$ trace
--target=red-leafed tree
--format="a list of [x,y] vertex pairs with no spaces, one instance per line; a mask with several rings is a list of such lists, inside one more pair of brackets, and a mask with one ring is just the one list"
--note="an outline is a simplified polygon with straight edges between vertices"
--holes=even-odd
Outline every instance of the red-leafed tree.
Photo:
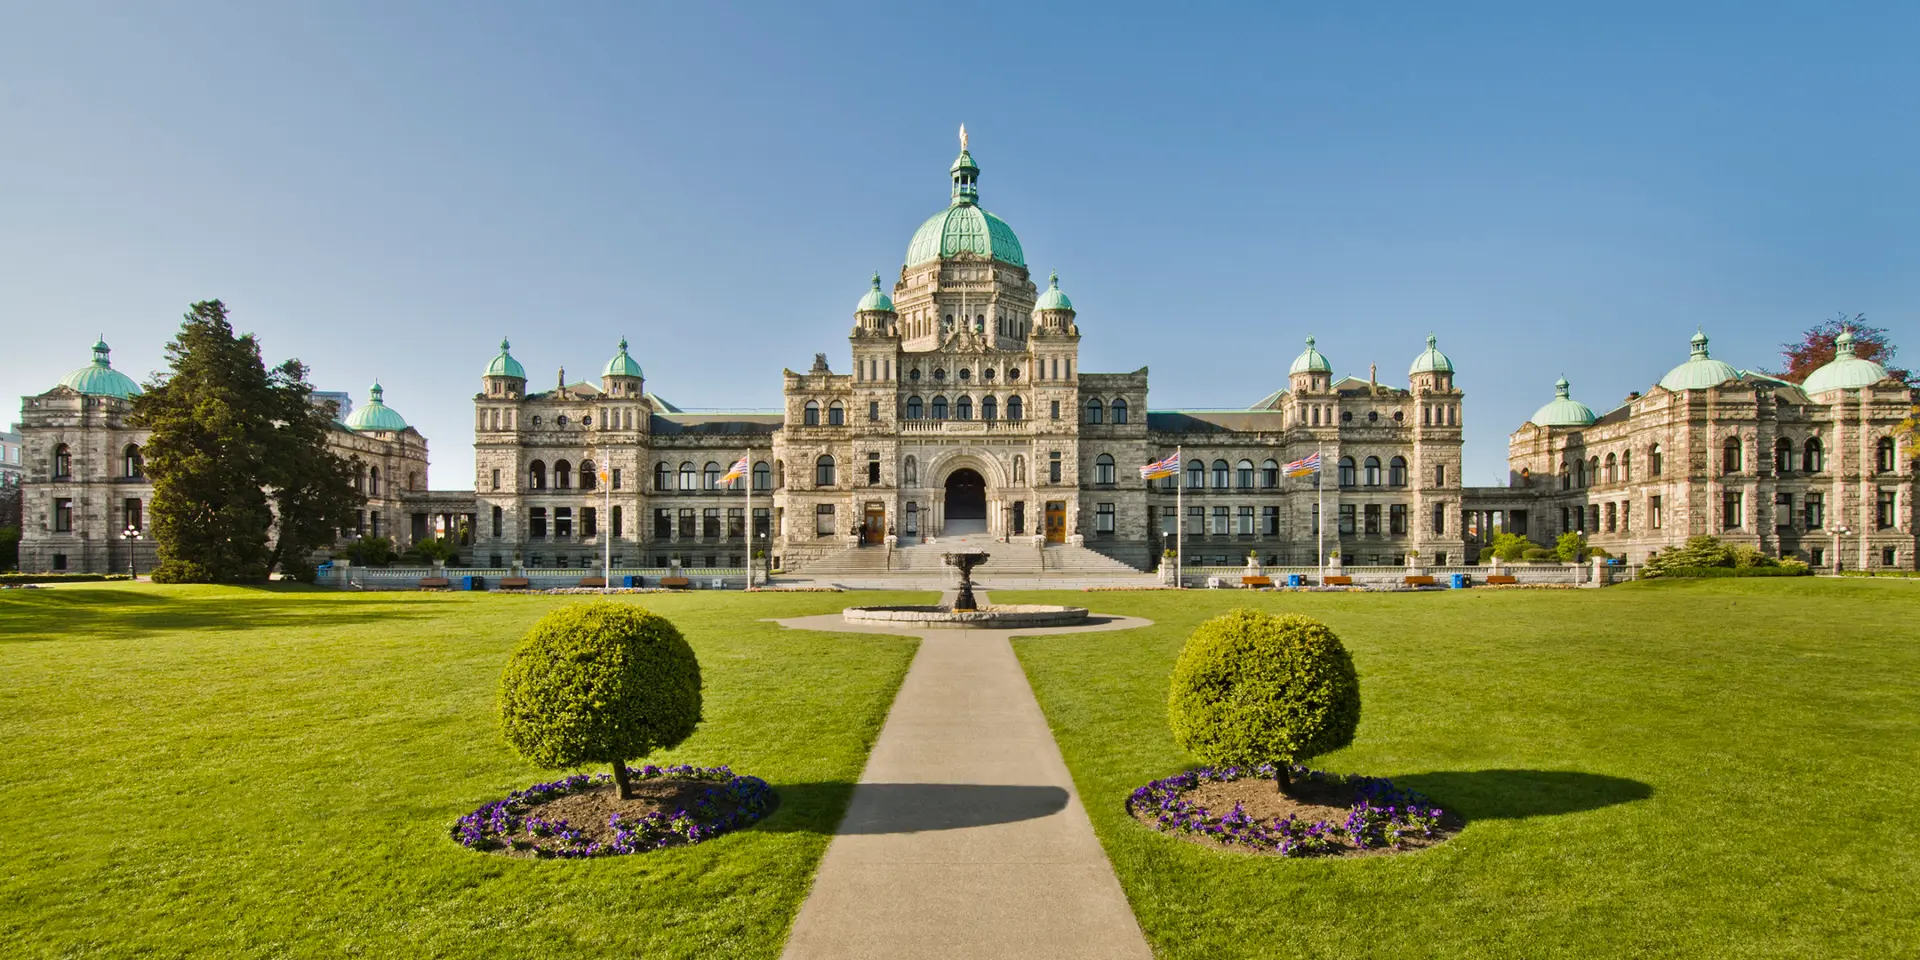
[[1836,354],[1835,341],[1843,329],[1851,330],[1855,339],[1854,356],[1878,363],[1887,369],[1890,375],[1904,382],[1912,383],[1910,371],[1895,368],[1891,363],[1898,349],[1889,341],[1886,330],[1865,323],[1865,314],[1858,314],[1849,319],[1843,312],[1835,317],[1821,322],[1806,331],[1799,342],[1781,344],[1782,354],[1788,367],[1775,375],[1796,384],[1802,382],[1815,370],[1833,360]]

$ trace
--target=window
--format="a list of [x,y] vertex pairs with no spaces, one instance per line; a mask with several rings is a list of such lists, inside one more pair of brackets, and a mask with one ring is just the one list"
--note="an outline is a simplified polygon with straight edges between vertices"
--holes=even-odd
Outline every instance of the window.
[[1006,407],[1006,415],[1008,420],[1020,420],[1023,416],[1023,403],[1021,397],[1016,395],[1009,397]]
[[530,539],[544,539],[547,535],[547,512],[545,508],[534,507],[529,509],[528,531]]
[[1338,462],[1337,472],[1338,476],[1338,485],[1342,488],[1356,486],[1356,478],[1355,461],[1350,457],[1342,457]]
[[1062,455],[1059,451],[1049,452],[1048,481],[1057,484],[1062,482]]
[[706,539],[719,539],[722,533],[721,508],[704,508],[702,512],[702,537]]
[[1777,493],[1774,500],[1775,525],[1782,528],[1791,526],[1794,519],[1793,498],[1791,493]]
[[867,482],[869,486],[879,485],[881,481],[881,472],[880,455],[876,452],[869,452],[867,459]]
[[1887,567],[1893,567],[1897,565],[1897,549],[1892,547],[1884,547],[1881,551],[1881,556],[1880,561],[1882,566]]
[[1392,504],[1389,510],[1389,533],[1396,535],[1405,535],[1408,531],[1408,507],[1404,504]]
[[1437,535],[1446,533],[1445,526],[1446,508],[1444,504],[1435,504],[1432,511],[1431,531]]
[[1618,464],[1616,454],[1610,453],[1606,457],[1605,478],[1607,483],[1613,483],[1618,482]]
[[902,471],[903,485],[911,487],[918,485],[917,457],[910,455],[905,458]]
[[1261,464],[1261,487],[1267,489],[1273,489],[1278,486],[1279,468],[1276,460],[1268,459]]
[[923,403],[920,397],[916,395],[908,398],[906,406],[906,417],[910,420],[918,420],[923,419]]
[[766,540],[770,538],[771,522],[771,512],[769,508],[755,507],[753,511],[753,535],[755,540]]
[[735,507],[727,508],[726,537],[733,539],[739,539],[745,537],[745,526],[746,520],[744,508]]
[[664,541],[671,539],[673,529],[672,510],[663,508],[657,508],[654,513],[654,539]]
[[693,491],[698,489],[698,469],[695,464],[689,461],[681,463],[679,471],[679,488],[683,491]]
[[1812,548],[1810,551],[1810,565],[1816,568],[1824,567],[1824,550],[1820,548]]
[[692,540],[698,537],[698,516],[696,510],[692,508],[682,508],[678,510],[677,522],[679,539]]
[[529,488],[535,490],[541,490],[546,488],[546,468],[544,462],[539,460],[533,460],[529,466]]
[[1614,502],[1609,502],[1604,505],[1604,530],[1609,533],[1617,532],[1617,506]]
[[72,477],[72,456],[69,446],[65,444],[58,444],[55,449],[53,464],[53,479],[66,479]]
[[964,421],[973,419],[973,410],[972,399],[968,396],[962,395],[955,401],[955,419]]
[[948,402],[944,396],[936,396],[933,400],[931,406],[931,417],[935,420],[944,420],[948,419]]
[[492,509],[492,536],[495,538],[500,538],[504,536],[503,528],[504,524],[504,511],[502,507],[494,506]]
[[1389,468],[1388,481],[1389,485],[1398,487],[1407,485],[1407,462],[1405,458],[1400,456],[1394,456],[1389,462]]
[[869,401],[869,411],[868,416],[869,422],[878,422],[880,419],[880,405],[878,401]]
[[981,399],[980,410],[981,419],[985,421],[995,421],[998,416],[998,405],[995,397],[989,395]]
[[[556,489],[568,489],[571,485],[571,468],[568,462],[563,460],[555,463],[553,467],[553,481]],[[376,468],[370,472],[370,483],[373,490],[377,492],[379,485],[378,470]]]
[[597,472],[595,462],[588,460],[583,460],[579,466],[579,490],[594,490],[597,485]]
[[1341,534],[1354,534],[1357,529],[1357,507],[1353,504],[1340,504],[1339,509],[1338,529]]
[[1378,535],[1381,531],[1381,510],[1379,504],[1366,504],[1364,511],[1364,533]]
[[369,479],[368,492],[370,496],[380,496],[382,492],[380,472],[378,466],[369,468]]
[[1054,400],[1050,402],[1050,419],[1057,421],[1060,419],[1060,401]]
[[1212,508],[1212,517],[1211,534],[1224,536],[1229,534],[1231,520],[1228,506],[1221,505]]
[[1596,533],[1600,532],[1601,517],[1600,504],[1589,504],[1585,511],[1586,521],[1581,530],[1589,530]]
[[1792,472],[1794,455],[1793,444],[1789,439],[1782,438],[1776,441],[1774,456],[1774,469],[1777,474],[1784,474]]
[[836,481],[835,461],[831,455],[822,455],[816,459],[816,467],[815,486],[820,487],[832,487]]
[[500,470],[497,468],[493,468],[490,473],[490,490],[500,490]]
[[1561,483],[1561,490],[1571,489],[1571,476],[1568,469],[1568,465],[1566,461],[1562,459],[1559,469],[1559,475]]
[[1434,473],[1434,485],[1437,487],[1445,487],[1446,467],[1444,463],[1435,464]]
[[1252,536],[1255,532],[1255,518],[1254,507],[1250,505],[1243,505],[1236,508],[1235,523],[1235,533],[1242,536]]
[[1809,492],[1804,497],[1803,503],[1804,525],[1809,530],[1815,530],[1824,528],[1824,494],[1820,492]]
[[1896,471],[1895,450],[1895,441],[1890,437],[1884,437],[1877,441],[1875,463],[1877,472],[1884,473],[1890,473]]
[[1378,457],[1368,456],[1364,462],[1364,482],[1366,486],[1380,486],[1382,479],[1381,462]]
[[1242,489],[1252,489],[1254,485],[1254,466],[1250,460],[1243,459],[1236,464],[1236,486]]
[[1104,419],[1104,408],[1100,400],[1095,397],[1086,401],[1086,411],[1085,422],[1089,424],[1101,424]]
[[752,486],[755,491],[767,491],[772,489],[771,469],[767,463],[763,461],[755,463],[752,469]]
[[1274,537],[1279,535],[1280,516],[1279,507],[1270,505],[1261,507],[1262,519],[1262,531],[1265,536]]
[[1111,412],[1112,424],[1123,425],[1128,423],[1129,411],[1128,405],[1124,399],[1116,398],[1111,405]]
[[834,535],[834,520],[835,516],[833,504],[817,504],[816,509],[816,527],[815,532],[816,538],[827,538]]
[[1116,471],[1115,460],[1111,455],[1103,453],[1095,457],[1094,482],[1099,485],[1112,485],[1116,483]]
[[1739,529],[1743,526],[1743,510],[1742,493],[1735,491],[1723,494],[1722,513],[1722,529],[1730,530]]
[[57,498],[54,502],[54,532],[69,533],[73,531],[73,500],[69,498]]
[[1661,529],[1663,525],[1663,512],[1661,496],[1656,495],[1649,498],[1650,524],[1652,529]]
[[612,506],[611,521],[611,536],[618,538],[624,536],[623,509],[620,505]]
[[817,400],[808,400],[803,409],[803,425],[811,426],[820,424],[820,406]]
[[140,448],[134,444],[127,444],[123,451],[123,476],[132,479],[137,479],[143,477],[143,460]]
[[1896,491],[1892,489],[1879,489],[1876,504],[1876,527],[1881,530],[1892,529],[1896,526]]
[[1225,460],[1215,460],[1212,467],[1213,479],[1213,487],[1217,489],[1226,489],[1229,485],[1229,466]]
[[1722,470],[1723,474],[1735,474],[1742,471],[1742,444],[1738,437],[1728,437],[1723,445],[1723,459]]
[[1096,535],[1109,536],[1115,532],[1115,505],[1111,503],[1100,503],[1096,505],[1095,530]]
[[1807,439],[1803,447],[1803,458],[1802,465],[1805,472],[1814,473],[1821,472],[1823,468],[1823,445],[1818,437]]
[[597,508],[588,507],[581,510],[581,535],[585,538],[595,537],[598,533],[598,523]]
[[833,426],[840,426],[845,425],[845,408],[841,401],[835,400],[829,404],[827,412],[827,424]]
[[554,509],[554,535],[556,539],[562,539],[571,538],[573,534],[573,520],[571,508],[561,507]]
[[1660,443],[1653,443],[1649,449],[1649,475],[1653,477],[1661,477],[1663,470],[1663,455]]
[[1587,485],[1598,485],[1601,481],[1601,465],[1599,457],[1597,455],[1588,460],[1587,471]]
[[665,463],[656,464],[654,475],[654,489],[663,491],[672,489],[673,483],[671,468]]
[[1205,484],[1205,468],[1203,462],[1197,459],[1187,462],[1187,489],[1202,489]]
[[1631,482],[1632,478],[1631,463],[1631,451],[1625,451],[1620,454],[1621,478],[1622,482]]

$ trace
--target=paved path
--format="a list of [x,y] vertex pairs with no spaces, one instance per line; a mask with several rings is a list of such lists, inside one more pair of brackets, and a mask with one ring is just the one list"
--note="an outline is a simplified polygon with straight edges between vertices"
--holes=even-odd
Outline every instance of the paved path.
[[[1009,641],[1014,632],[946,629],[910,631],[851,625],[834,615],[780,621],[789,627],[846,632],[915,632],[922,641],[785,948],[784,960],[914,960],[918,958],[1023,958],[1123,960],[1152,956],[1099,843]],[[1020,635],[1134,628],[1149,623],[1135,618],[1103,618],[1083,627],[1016,631]]]

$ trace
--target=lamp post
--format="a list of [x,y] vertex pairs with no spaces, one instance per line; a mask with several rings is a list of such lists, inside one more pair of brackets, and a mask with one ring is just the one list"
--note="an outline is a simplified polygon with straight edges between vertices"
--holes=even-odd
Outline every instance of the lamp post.
[[135,551],[135,541],[142,539],[141,529],[130,524],[120,534],[121,538],[128,542],[129,558],[129,569],[132,579],[137,580],[136,558]]

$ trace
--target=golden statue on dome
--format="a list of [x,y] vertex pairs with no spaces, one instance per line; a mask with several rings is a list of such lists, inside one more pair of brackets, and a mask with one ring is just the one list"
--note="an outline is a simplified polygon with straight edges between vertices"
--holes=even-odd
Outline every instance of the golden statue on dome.
[[959,127],[959,138],[963,153],[968,150],[968,136],[964,122]]

